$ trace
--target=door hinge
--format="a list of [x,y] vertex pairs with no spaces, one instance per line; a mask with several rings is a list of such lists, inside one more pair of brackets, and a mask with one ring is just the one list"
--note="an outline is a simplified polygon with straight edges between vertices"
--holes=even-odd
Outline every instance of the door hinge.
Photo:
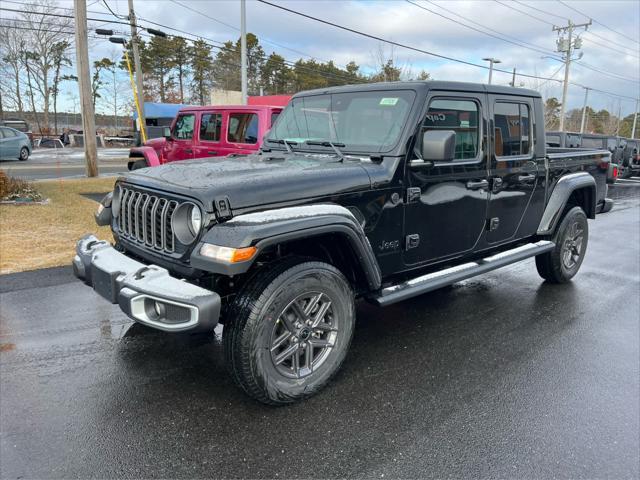
[[407,189],[407,198],[406,203],[411,203],[417,201],[421,196],[421,188],[419,187],[411,187]]
[[406,250],[409,250],[418,247],[420,242],[420,235],[418,234],[411,234],[406,236]]
[[231,219],[232,215],[230,203],[228,196],[220,196],[215,198],[214,202],[215,204],[216,215],[219,220]]
[[496,230],[499,226],[499,217],[494,217],[489,219],[488,218],[486,225],[486,230],[491,231],[492,231]]
[[499,177],[494,177],[492,180],[492,193],[498,193],[501,191],[503,184],[503,179]]

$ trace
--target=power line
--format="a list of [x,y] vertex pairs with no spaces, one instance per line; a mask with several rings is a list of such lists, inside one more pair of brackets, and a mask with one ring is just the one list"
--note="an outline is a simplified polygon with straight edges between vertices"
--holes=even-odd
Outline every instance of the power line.
[[[483,69],[488,70],[488,66],[482,65],[429,51],[387,39],[328,21],[300,12],[288,8],[278,4],[275,4],[265,0],[257,0],[257,1],[288,12],[297,15],[343,30],[368,38],[393,45],[399,47],[438,58],[455,62]],[[519,75],[524,77],[545,79],[547,78],[521,73]],[[503,73],[512,74],[512,72],[495,68],[493,70]]]
[[571,20],[570,18],[561,16],[553,13],[552,12],[548,12],[538,8],[525,3],[523,1],[517,0],[511,0],[514,2],[531,9],[541,13],[555,17],[560,19],[564,21],[568,21]]
[[[602,36],[592,31],[587,32],[589,36],[594,36],[606,42],[608,42],[617,46],[623,48],[630,50],[631,50],[631,48],[626,46],[626,45],[621,44]],[[637,52],[637,50],[634,51]],[[617,51],[619,50],[614,50]]]
[[[176,0],[169,0],[172,2],[184,8],[200,15],[234,30],[239,31],[240,29],[233,25],[228,24],[201,11],[195,9]],[[315,60],[319,60],[325,63],[329,63],[329,61],[309,54],[286,46],[279,43],[273,41],[268,38],[263,36],[261,39],[264,42],[290,51],[298,54]],[[346,68],[345,64],[341,66]]]
[[[474,27],[467,25],[447,16],[420,5],[410,0],[404,0],[408,3],[433,14],[457,24],[483,34],[514,45],[526,48],[547,55],[552,52],[550,51],[522,41],[515,39],[516,41],[509,40],[506,35],[484,26],[481,28],[497,33],[498,35],[486,32]],[[472,23],[479,25],[478,23],[451,11],[428,0],[430,3],[439,7],[451,13]],[[531,45],[533,46],[526,46]]]
[[552,26],[554,25],[553,23],[536,16],[512,6],[499,0],[495,0],[493,1],[505,7],[513,10],[523,14],[538,21]]
[[[112,15],[117,18],[122,19],[128,19],[128,17],[126,16],[119,15],[114,12],[109,5],[106,0],[102,0],[103,3]],[[96,3],[95,1],[94,3]]]
[[601,22],[594,19],[590,16],[573,7],[569,5],[565,2],[561,0],[556,0],[567,8],[585,17],[592,19],[593,22],[614,33],[618,35],[634,42],[640,45],[640,41],[615,30]]

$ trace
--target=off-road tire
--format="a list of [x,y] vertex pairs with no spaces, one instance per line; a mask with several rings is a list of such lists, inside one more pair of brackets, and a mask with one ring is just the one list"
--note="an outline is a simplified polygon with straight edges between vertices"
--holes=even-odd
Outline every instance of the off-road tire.
[[27,161],[29,157],[29,151],[27,147],[22,147],[20,151],[19,158],[20,161]]
[[131,170],[132,171],[139,169],[146,168],[148,167],[146,160],[139,160],[132,163]]
[[[547,281],[553,283],[565,283],[571,280],[577,273],[584,259],[588,243],[588,223],[586,214],[581,207],[574,206],[567,209],[559,225],[550,239],[555,243],[554,249],[549,252],[536,256],[536,264],[537,270],[540,276]],[[583,232],[580,247],[580,253],[573,266],[568,267],[563,260],[563,255],[573,228],[576,224]]]
[[[227,366],[233,379],[248,395],[265,404],[276,405],[288,404],[311,396],[325,386],[339,369],[345,358],[353,335],[355,320],[354,294],[348,281],[340,271],[327,263],[292,257],[266,267],[254,275],[243,287],[230,306],[223,331],[223,341]],[[318,368],[302,378],[289,378],[280,372],[272,359],[272,337],[282,312],[292,301],[307,292],[322,292],[331,300],[331,315],[336,318],[338,327],[334,345]]]

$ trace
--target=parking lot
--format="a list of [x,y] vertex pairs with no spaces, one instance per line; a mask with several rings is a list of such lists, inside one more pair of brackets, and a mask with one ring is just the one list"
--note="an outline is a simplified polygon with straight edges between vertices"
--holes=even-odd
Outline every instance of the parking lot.
[[[35,150],[26,162],[15,160],[0,160],[0,169],[9,175],[29,180],[40,180],[62,178],[80,178],[86,176],[85,156],[83,148],[72,148],[68,147],[63,149],[42,148]],[[127,171],[128,148],[104,148],[98,150],[98,161],[101,175],[114,175]]]
[[4,276],[1,283],[0,380],[1,478],[178,477],[282,478],[299,477],[508,477],[635,478],[639,477],[639,396],[640,180],[622,181],[609,191],[617,206],[590,223],[589,250],[579,275],[565,286],[543,284],[531,259],[382,310],[363,303],[358,306],[356,334],[344,366],[329,388],[309,400],[293,406],[272,409],[252,401],[235,387],[224,368],[219,327],[214,335],[167,335],[133,324],[116,307],[98,299],[89,288],[81,285],[66,267]]

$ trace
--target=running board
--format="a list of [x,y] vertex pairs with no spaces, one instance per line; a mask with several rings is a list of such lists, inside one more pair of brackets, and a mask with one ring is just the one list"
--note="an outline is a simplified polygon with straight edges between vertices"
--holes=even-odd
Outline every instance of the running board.
[[379,306],[385,306],[417,296],[443,287],[538,255],[552,250],[555,246],[554,242],[546,241],[539,241],[505,251],[483,259],[459,265],[412,279],[405,282],[382,289],[379,295],[369,298],[373,303]]

